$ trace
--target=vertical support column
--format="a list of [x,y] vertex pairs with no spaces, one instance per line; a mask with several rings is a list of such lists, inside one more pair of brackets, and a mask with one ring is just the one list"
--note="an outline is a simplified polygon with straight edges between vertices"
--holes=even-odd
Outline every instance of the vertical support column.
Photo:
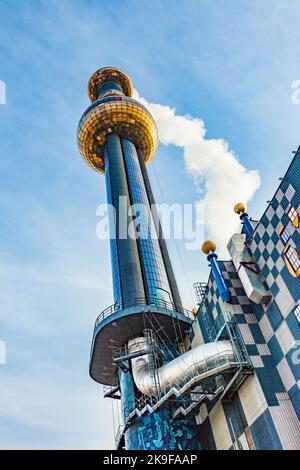
[[[128,236],[128,227],[132,220],[131,216],[128,215],[130,203],[123,157],[122,148],[119,136],[112,134],[108,138],[106,147],[109,163],[109,169],[110,185],[112,200],[116,213],[116,227],[117,249],[118,263],[122,297],[123,302],[127,300],[145,297],[144,287],[141,269],[136,240],[132,239]],[[127,233],[120,234],[120,210],[127,212],[121,215],[126,223],[125,229]],[[124,206],[120,208],[120,199],[123,195]]]
[[[121,394],[121,401],[122,411],[124,423],[126,423],[127,419],[130,414],[135,408],[135,392],[134,383],[132,375],[129,371],[124,371],[121,369],[119,369],[119,379]],[[128,363],[125,364],[129,367]]]
[[138,152],[139,161],[149,203],[153,217],[155,227],[158,237],[159,244],[168,279],[173,300],[175,305],[182,308],[182,304],[176,280],[172,266],[167,246],[163,234],[161,225],[158,214],[156,209],[155,202],[151,186],[147,172],[142,154]]
[[153,300],[171,302],[173,299],[159,243],[157,239],[156,232],[144,183],[136,148],[134,144],[127,139],[123,138],[121,140],[128,183],[131,202],[134,206],[137,217],[136,218],[139,236],[138,243],[142,268],[144,276],[145,286],[150,301]]

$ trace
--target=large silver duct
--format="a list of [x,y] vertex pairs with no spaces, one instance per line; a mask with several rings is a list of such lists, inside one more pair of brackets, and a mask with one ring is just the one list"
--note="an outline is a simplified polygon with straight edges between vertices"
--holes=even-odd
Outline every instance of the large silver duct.
[[[155,378],[149,367],[149,353],[135,358],[131,358],[133,376],[136,386],[143,394],[148,395],[154,394],[157,390],[157,381],[161,390],[167,390],[174,386],[178,386],[196,375],[199,382],[205,378],[219,373],[232,367],[236,367],[237,361],[233,347],[230,341],[217,341],[198,346],[186,352],[157,369]],[[146,337],[132,338],[128,343],[128,350],[129,354],[147,351],[149,350]]]

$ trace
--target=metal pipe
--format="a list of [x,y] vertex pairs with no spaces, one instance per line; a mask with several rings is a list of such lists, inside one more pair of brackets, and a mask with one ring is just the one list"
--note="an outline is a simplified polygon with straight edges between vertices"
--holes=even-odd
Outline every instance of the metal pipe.
[[246,211],[246,207],[245,204],[241,203],[237,203],[234,207],[234,212],[240,216],[240,220],[241,220],[244,226],[247,236],[247,237],[251,237],[253,235],[254,229],[253,225],[252,224]]
[[240,218],[244,225],[246,233],[250,237],[253,235],[254,229],[252,224],[247,213],[244,213],[240,215]]
[[[178,357],[163,365],[156,370],[156,378],[149,367],[150,354],[135,358],[131,360],[133,378],[138,389],[145,395],[151,395],[157,391],[157,383],[159,383],[160,389],[169,389],[176,385],[178,386],[190,377],[198,377],[199,382],[207,377],[218,374],[224,370],[237,366],[237,361],[236,356],[232,345],[230,341],[218,341],[201,345],[186,352]],[[150,348],[145,337],[140,337],[129,340],[128,345],[128,352],[132,353]]]
[[231,293],[229,288],[225,280],[222,272],[219,265],[217,254],[215,253],[216,247],[215,243],[210,240],[208,240],[203,243],[202,248],[202,252],[207,255],[207,259],[210,263],[212,270],[214,278],[217,284],[218,290],[224,302],[231,302]]
[[213,273],[214,277],[216,281],[219,292],[222,298],[225,302],[230,302],[231,298],[231,293],[227,284],[220,269],[216,253],[212,252],[208,254],[207,259],[210,263]]

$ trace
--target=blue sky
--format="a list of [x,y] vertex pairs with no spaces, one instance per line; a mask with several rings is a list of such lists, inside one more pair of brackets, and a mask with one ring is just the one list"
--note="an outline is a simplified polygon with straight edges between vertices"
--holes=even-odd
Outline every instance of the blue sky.
[[[204,119],[208,139],[225,139],[244,167],[260,172],[261,185],[249,205],[249,212],[255,218],[259,218],[291,159],[291,153],[299,144],[299,125],[300,107],[291,102],[291,82],[300,78],[298,57],[300,8],[298,1],[266,0],[221,0],[213,2],[202,0],[126,0],[18,1],[0,0],[0,79],[5,81],[7,89],[7,105],[0,105],[1,190],[0,337],[7,345],[7,364],[0,367],[0,448],[113,448],[113,431],[110,401],[102,399],[101,390],[88,376],[88,358],[93,324],[98,312],[112,303],[108,242],[96,239],[96,206],[105,200],[104,178],[86,167],[76,148],[76,129],[79,118],[88,104],[86,89],[88,78],[99,66],[114,65],[123,69],[130,75],[138,92],[150,102],[176,108],[178,114]],[[162,200],[154,170],[158,174],[166,201],[197,202],[199,194],[185,165],[181,147],[160,145],[149,172],[158,202]],[[193,307],[192,282],[206,279],[208,265],[200,252],[185,252],[183,244],[178,245],[188,278],[183,273],[175,247],[171,241],[170,249],[186,306]]]

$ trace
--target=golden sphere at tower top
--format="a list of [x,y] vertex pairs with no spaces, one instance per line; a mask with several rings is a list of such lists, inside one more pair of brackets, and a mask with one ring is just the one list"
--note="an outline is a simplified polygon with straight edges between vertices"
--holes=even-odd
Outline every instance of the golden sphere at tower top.
[[101,86],[106,82],[112,81],[118,84],[122,89],[125,96],[131,97],[133,93],[133,86],[131,81],[127,74],[121,70],[115,67],[104,67],[97,70],[91,77],[88,83],[88,93],[89,97],[92,102],[96,101],[98,98],[98,93]]
[[236,203],[238,204],[235,204],[234,208],[234,212],[238,214],[241,214],[246,212],[246,208],[245,204],[241,203]]
[[210,240],[206,240],[202,245],[202,251],[204,254],[208,254],[210,251],[215,252],[216,248],[216,244]]
[[79,149],[83,157],[89,165],[95,170],[101,173],[105,172],[104,154],[105,146],[108,136],[113,133],[129,140],[140,150],[146,163],[150,161],[154,154],[158,144],[158,136],[156,124],[150,112],[141,104],[134,99],[123,96],[111,96],[99,100],[93,103],[83,115],[79,123],[77,135]]
[[[140,103],[131,97],[133,92],[133,86],[131,81],[127,74],[118,68],[112,67],[105,67],[96,71],[89,80],[88,87],[88,93],[92,103],[85,112],[80,120],[77,133],[78,144],[80,152],[87,163],[95,170],[101,173],[105,172],[105,160],[104,155],[107,139],[110,134],[115,134],[122,138],[125,138],[131,141],[141,153],[146,164],[153,156],[158,144],[158,136],[156,124],[150,112]],[[116,90],[113,86],[102,90],[99,96],[99,91],[102,85],[110,83],[108,82],[113,82],[121,88]]]

